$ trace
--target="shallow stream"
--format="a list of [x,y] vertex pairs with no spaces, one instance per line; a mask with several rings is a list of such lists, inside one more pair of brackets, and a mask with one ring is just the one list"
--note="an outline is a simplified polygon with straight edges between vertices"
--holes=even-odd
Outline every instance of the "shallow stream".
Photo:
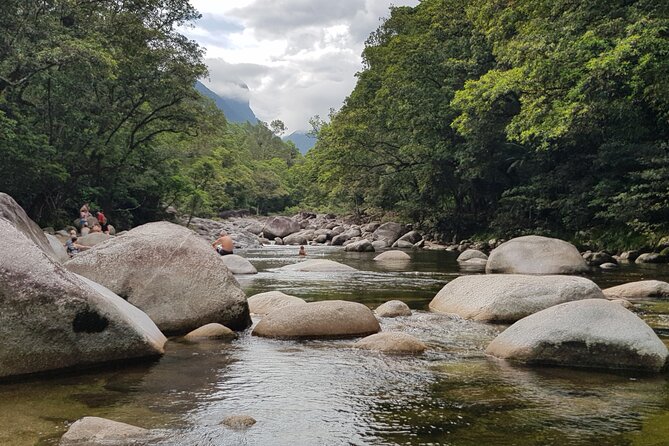
[[[55,445],[70,423],[83,416],[99,416],[161,431],[162,437],[153,443],[161,445],[643,445],[669,445],[669,374],[657,376],[562,369],[514,366],[486,357],[483,349],[505,326],[479,323],[427,312],[427,304],[444,284],[461,274],[453,252],[414,251],[410,263],[388,270],[373,262],[374,253],[346,253],[340,249],[308,247],[308,258],[328,258],[353,266],[360,272],[324,274],[275,271],[279,267],[298,260],[296,247],[269,247],[239,253],[256,265],[259,275],[238,277],[248,295],[276,289],[312,301],[330,299],[354,300],[374,307],[390,299],[402,299],[415,311],[411,317],[381,320],[382,329],[407,331],[427,343],[430,350],[420,357],[396,357],[349,349],[350,341],[279,341],[252,337],[249,330],[232,342],[212,341],[194,344],[175,339],[166,344],[167,353],[159,361],[0,385],[0,445]],[[639,279],[669,280],[669,266],[624,265],[614,272],[596,272],[589,276],[603,288]],[[640,304],[641,314],[669,345],[669,301],[650,301]],[[224,417],[235,414],[251,415],[259,422],[246,431],[230,431],[219,424]]]

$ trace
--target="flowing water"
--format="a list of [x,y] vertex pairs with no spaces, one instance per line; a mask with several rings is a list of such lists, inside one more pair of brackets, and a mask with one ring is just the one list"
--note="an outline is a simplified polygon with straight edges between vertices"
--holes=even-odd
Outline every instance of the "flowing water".
[[[350,349],[351,340],[305,341],[281,341],[252,337],[249,330],[233,341],[211,341],[194,344],[172,338],[164,357],[154,363],[120,365],[97,371],[0,384],[0,445],[55,445],[70,423],[83,416],[99,416],[154,429],[158,434],[153,444],[166,445],[669,445],[669,375],[651,375],[515,366],[485,356],[484,348],[505,326],[479,323],[427,312],[428,302],[445,283],[460,275],[453,252],[413,251],[411,261],[386,269],[372,261],[374,253],[347,253],[335,248],[308,248],[308,258],[327,258],[351,265],[361,271],[336,274],[281,272],[275,268],[298,261],[296,247],[270,247],[240,253],[253,262],[261,273],[238,278],[247,295],[275,289],[312,301],[330,299],[354,300],[374,307],[390,299],[401,299],[415,310],[413,316],[381,320],[382,330],[400,330],[413,334],[428,344],[429,350],[420,357],[391,356]],[[628,266],[613,272],[596,272],[590,277],[603,287],[641,279],[669,280],[669,266]],[[669,301],[648,301],[639,305],[642,317],[669,343]],[[221,419],[234,414],[252,415],[258,423],[246,431],[232,431],[220,425]]]

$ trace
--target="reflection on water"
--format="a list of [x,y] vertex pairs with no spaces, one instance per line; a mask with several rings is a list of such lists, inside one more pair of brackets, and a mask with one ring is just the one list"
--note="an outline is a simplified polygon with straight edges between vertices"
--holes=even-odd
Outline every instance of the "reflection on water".
[[[669,386],[668,377],[512,366],[485,356],[484,348],[505,326],[484,324],[426,312],[428,302],[445,283],[461,274],[453,253],[421,251],[413,253],[409,264],[377,264],[372,253],[349,253],[333,248],[308,248],[308,258],[327,258],[351,265],[361,271],[353,273],[302,273],[277,270],[282,266],[299,260],[296,247],[273,247],[244,252],[261,273],[238,278],[248,295],[278,289],[308,300],[349,299],[375,306],[390,299],[402,299],[416,311],[409,317],[381,320],[382,329],[407,331],[427,343],[429,350],[420,357],[394,357],[350,348],[351,341],[278,341],[250,336],[250,329],[234,341],[212,341],[196,344],[171,339],[165,356],[157,362],[69,376],[0,385],[0,445],[55,444],[70,422],[89,414],[160,430],[164,438],[153,443],[163,445],[379,445],[383,444],[506,445],[652,445],[666,444],[669,427]],[[592,278],[601,285],[608,286],[643,278],[669,279],[669,268],[626,266],[615,272],[594,272]],[[664,336],[661,324],[668,322],[669,302],[641,302],[642,315]],[[234,414],[251,414],[259,423],[245,431],[232,431],[220,425],[221,419]]]

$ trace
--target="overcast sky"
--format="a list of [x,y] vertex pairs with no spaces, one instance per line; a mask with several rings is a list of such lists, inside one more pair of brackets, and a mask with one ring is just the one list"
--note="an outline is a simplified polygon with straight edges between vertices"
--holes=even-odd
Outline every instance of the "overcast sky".
[[[185,29],[184,33],[206,48],[206,62],[210,70],[209,79],[202,80],[211,90],[223,95],[249,99],[256,116],[265,121],[281,118],[288,128],[288,133],[309,129],[308,119],[316,114],[326,117],[330,106],[338,109],[355,84],[354,74],[362,68],[360,56],[367,36],[379,26],[381,17],[388,17],[390,6],[417,5],[419,0],[290,0],[190,0],[203,16],[192,28]],[[241,88],[244,83],[249,89]]]

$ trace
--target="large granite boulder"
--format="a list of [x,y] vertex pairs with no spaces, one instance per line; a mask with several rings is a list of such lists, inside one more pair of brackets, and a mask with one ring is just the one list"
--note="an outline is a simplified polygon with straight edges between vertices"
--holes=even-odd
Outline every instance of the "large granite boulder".
[[376,351],[391,354],[419,354],[424,352],[428,347],[421,341],[409,334],[401,332],[381,332],[366,337],[353,344],[354,348]]
[[149,430],[124,423],[97,417],[84,417],[73,423],[61,439],[59,443],[60,446],[115,446],[138,445],[146,444],[151,439],[152,435]]
[[332,245],[335,246],[341,245],[355,237],[359,237],[361,235],[361,231],[356,228],[352,228],[348,230],[332,237]]
[[250,261],[245,258],[235,254],[231,254],[220,257],[221,259],[228,269],[234,274],[257,274],[257,269],[252,265]]
[[610,299],[633,299],[656,298],[669,298],[669,283],[656,280],[644,280],[624,284],[617,286],[608,288],[603,290],[604,295]]
[[458,262],[465,262],[474,259],[479,259],[487,261],[488,257],[486,254],[478,250],[472,249],[467,249],[460,254],[457,259]]
[[412,258],[410,255],[402,251],[398,250],[391,250],[381,253],[372,260],[379,261],[386,261],[384,262],[392,261],[396,262],[397,261],[408,261]]
[[352,252],[374,252],[375,250],[372,244],[369,240],[364,239],[347,244],[344,248],[345,251]]
[[277,237],[282,238],[302,230],[299,222],[287,217],[280,216],[270,218],[265,224],[262,231],[265,237],[269,239],[273,239]]
[[59,238],[54,235],[44,233],[55,255],[55,259],[60,263],[63,263],[70,259],[66,249],[64,245]]
[[490,322],[513,322],[544,309],[568,301],[599,298],[604,299],[604,295],[598,286],[589,279],[573,276],[542,276],[502,274],[498,275],[477,275],[461,276],[446,284],[429,304],[430,310],[441,313],[456,314],[467,319]]
[[541,311],[518,321],[495,338],[487,348],[487,353],[499,358],[533,364],[613,369],[623,369],[658,372],[664,368],[669,354],[667,348],[648,325],[633,313],[616,303],[601,299],[589,299],[561,304]]
[[407,243],[411,245],[414,245],[422,240],[423,238],[421,234],[417,231],[413,230],[401,236],[397,241],[398,242],[402,241]]
[[281,270],[288,271],[311,272],[353,272],[358,271],[354,268],[331,260],[323,259],[311,259],[293,264],[289,264],[278,269]]
[[34,243],[53,260],[60,261],[59,256],[52,248],[51,244],[42,229],[35,222],[30,219],[24,210],[12,197],[0,191],[0,219],[4,219],[30,239]]
[[66,263],[67,268],[104,285],[147,313],[165,333],[183,334],[211,322],[220,323],[234,329],[243,329],[250,325],[250,318],[245,295],[231,273],[211,246],[191,230],[169,222],[157,222],[139,226],[98,246],[79,254]]
[[508,241],[495,248],[491,253],[488,260],[486,269],[486,273],[543,274],[576,274],[588,271],[588,266],[576,247],[566,241],[539,236],[523,236]]
[[374,232],[374,240],[381,240],[385,242],[388,247],[392,246],[399,238],[407,232],[406,226],[393,222],[387,222],[379,226]]
[[306,303],[303,299],[277,291],[270,291],[254,295],[248,298],[248,304],[251,313],[263,315],[270,313],[270,312],[287,306]]
[[668,263],[669,259],[660,253],[645,253],[640,255],[636,258],[635,263]]
[[364,305],[358,303],[338,300],[316,302],[287,306],[268,313],[254,328],[252,334],[259,336],[277,338],[342,338],[368,335],[380,331],[379,323],[370,309]]
[[146,314],[103,287],[68,271],[51,259],[31,240],[6,220],[0,218],[0,345],[0,377],[27,374],[63,368],[82,367],[104,362],[162,355],[166,338]]
[[315,231],[310,229],[306,229],[296,233],[286,236],[283,240],[284,245],[305,245],[314,238]]

